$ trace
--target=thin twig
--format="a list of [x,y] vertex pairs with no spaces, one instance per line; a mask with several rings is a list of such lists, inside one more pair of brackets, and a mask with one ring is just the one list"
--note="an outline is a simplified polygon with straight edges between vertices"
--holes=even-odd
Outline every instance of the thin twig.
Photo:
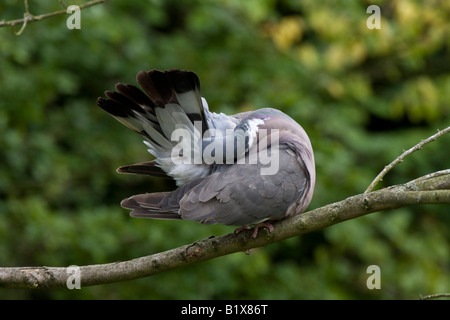
[[[28,2],[29,1],[25,0],[25,9],[24,18],[7,21],[0,21],[0,27],[13,26],[18,24],[22,24],[21,29],[15,34],[19,35],[22,33],[28,23],[38,21],[59,15],[67,14],[67,9],[65,9],[53,12],[35,16],[30,13],[28,7]],[[102,3],[107,0],[94,0],[79,6],[80,10]]]
[[14,32],[16,33],[14,34],[18,36],[21,35],[24,30],[26,26],[28,21],[28,17],[32,17],[32,16],[29,11],[28,0],[24,0],[25,11],[24,16],[24,21],[22,25],[22,26],[18,32]]
[[433,294],[422,296],[419,297],[419,300],[427,300],[439,298],[445,297],[450,298],[450,293],[441,293],[437,294]]
[[368,192],[372,191],[378,182],[382,181],[383,178],[394,166],[403,161],[404,158],[414,152],[421,149],[424,145],[435,140],[446,133],[450,132],[450,126],[445,129],[437,132],[437,133],[422,141],[413,147],[405,151],[397,158],[388,165],[384,167],[384,168],[371,183],[364,193],[368,193]]

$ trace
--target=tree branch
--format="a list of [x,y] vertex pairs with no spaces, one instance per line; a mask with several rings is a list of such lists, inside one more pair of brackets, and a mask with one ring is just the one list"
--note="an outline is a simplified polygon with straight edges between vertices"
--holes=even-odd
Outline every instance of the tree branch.
[[383,169],[372,182],[366,190],[365,193],[372,191],[378,182],[382,181],[383,178],[394,166],[403,161],[404,158],[414,152],[421,149],[424,145],[430,142],[434,141],[439,137],[449,132],[450,132],[450,126],[445,129],[440,131],[435,134],[422,141],[413,147],[405,151],[398,157]]
[[422,296],[419,297],[419,300],[426,300],[442,298],[450,298],[450,293],[440,293],[438,294],[433,294]]
[[[26,0],[24,1],[25,9],[24,18],[7,21],[0,21],[0,27],[13,26],[18,24],[22,24],[21,29],[15,35],[20,35],[23,31],[28,23],[42,20],[59,15],[67,14],[67,9],[57,11],[45,14],[34,16],[29,11],[28,5],[28,1]],[[94,0],[79,6],[80,10],[102,3],[107,0]]]
[[[105,264],[80,266],[81,286],[87,286],[124,281],[145,277],[236,252],[240,252],[325,228],[338,223],[374,212],[420,204],[450,204],[450,170],[444,170],[414,180],[405,184],[393,186],[373,192],[356,195],[335,203],[301,214],[274,223],[275,229],[271,235],[265,228],[253,240],[250,229],[237,235],[233,233],[219,237],[214,237],[166,251],[126,261]],[[67,280],[70,275],[66,267],[13,267],[11,268],[0,268],[0,287],[19,288],[43,288],[66,287]]]

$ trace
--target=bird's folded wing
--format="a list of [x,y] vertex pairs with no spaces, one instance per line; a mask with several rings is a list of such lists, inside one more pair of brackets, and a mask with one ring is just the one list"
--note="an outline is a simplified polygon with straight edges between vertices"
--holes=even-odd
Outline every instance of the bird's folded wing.
[[252,224],[268,220],[282,219],[293,204],[294,208],[308,191],[307,173],[304,164],[298,162],[297,155],[288,148],[280,148],[279,161],[283,163],[276,174],[270,175],[260,175],[260,169],[265,166],[261,164],[238,164],[231,166],[225,171],[215,173],[205,178],[194,187],[189,189],[182,197],[177,196],[180,201],[180,207],[179,212],[182,219],[198,221],[202,223],[218,223],[228,225],[241,225]]

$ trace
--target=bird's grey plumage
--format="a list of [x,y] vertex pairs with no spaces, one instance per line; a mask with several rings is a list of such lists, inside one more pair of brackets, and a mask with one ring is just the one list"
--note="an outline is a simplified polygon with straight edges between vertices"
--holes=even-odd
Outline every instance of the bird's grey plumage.
[[[107,98],[98,98],[98,105],[124,124],[144,137],[149,150],[157,159],[151,161],[120,167],[118,172],[170,177],[177,182],[178,187],[175,191],[135,195],[122,201],[122,207],[132,210],[131,216],[159,219],[186,219],[208,224],[216,223],[240,226],[276,220],[305,211],[311,200],[315,183],[315,168],[313,150],[309,139],[302,127],[287,115],[276,109],[266,108],[230,116],[210,112],[205,99],[201,97],[198,77],[192,72],[174,69],[165,72],[159,71],[140,72],[137,76],[137,81],[146,93],[132,85],[116,84],[117,92],[105,92]],[[179,127],[192,134],[191,150],[183,150],[184,154],[194,150],[204,155],[207,150],[216,150],[211,155],[216,162],[203,156],[200,162],[180,163],[174,161],[172,151],[179,141],[172,141],[172,133]],[[273,164],[260,160],[269,155],[278,162],[274,172],[261,174]]]

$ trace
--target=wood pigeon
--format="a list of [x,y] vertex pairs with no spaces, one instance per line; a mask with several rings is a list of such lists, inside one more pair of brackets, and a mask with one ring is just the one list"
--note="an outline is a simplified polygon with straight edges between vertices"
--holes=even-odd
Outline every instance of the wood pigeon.
[[121,206],[132,210],[130,216],[157,219],[178,219],[193,220],[206,224],[217,223],[243,227],[236,230],[249,229],[249,225],[255,225],[253,237],[257,236],[259,226],[267,226],[272,233],[274,227],[269,223],[304,211],[311,201],[315,184],[315,165],[313,151],[309,138],[301,126],[290,117],[276,109],[268,108],[228,115],[211,112],[205,99],[201,97],[199,77],[193,72],[176,69],[165,71],[152,70],[139,72],[136,78],[143,91],[133,85],[118,83],[115,87],[117,92],[105,91],[106,98],[98,98],[97,104],[126,126],[142,135],[149,152],[156,158],[151,161],[120,167],[117,172],[169,177],[175,180],[178,187],[175,191],[139,194],[123,200]]

